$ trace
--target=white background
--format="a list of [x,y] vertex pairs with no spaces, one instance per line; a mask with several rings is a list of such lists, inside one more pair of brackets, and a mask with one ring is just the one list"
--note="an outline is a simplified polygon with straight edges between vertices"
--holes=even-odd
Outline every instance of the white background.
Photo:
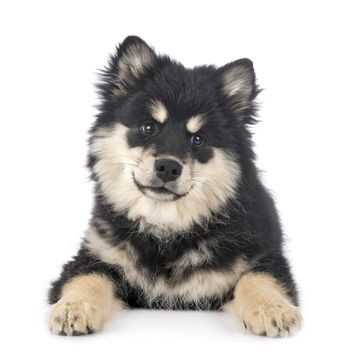
[[[1,272],[0,343],[6,343],[6,349],[35,346],[51,349],[139,348],[143,349],[210,348],[232,348],[241,345],[243,349],[309,347],[346,345],[346,250],[346,117],[346,12],[341,1],[172,1],[0,1],[0,138]],[[87,131],[93,120],[97,99],[93,85],[96,81],[96,71],[103,66],[114,46],[131,33],[141,36],[161,53],[167,53],[189,67],[205,63],[221,65],[241,57],[248,57],[253,60],[259,83],[265,89],[260,96],[262,122],[254,128],[259,167],[264,170],[263,177],[276,198],[288,240],[287,249],[301,293],[304,327],[299,335],[285,339],[269,339],[253,336],[245,332],[239,321],[221,313],[196,312],[128,311],[116,316],[99,335],[71,338],[54,336],[48,332],[46,322],[47,308],[45,300],[49,282],[58,276],[62,264],[76,252],[83,232],[87,225],[92,202],[91,185],[85,168]]]

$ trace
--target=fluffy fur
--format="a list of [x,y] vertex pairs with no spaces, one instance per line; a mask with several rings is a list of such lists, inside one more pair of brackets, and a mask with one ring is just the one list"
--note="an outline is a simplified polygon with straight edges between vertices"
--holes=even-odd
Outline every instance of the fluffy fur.
[[52,332],[71,335],[99,330],[109,317],[114,306],[172,309],[193,309],[233,311],[253,333],[271,336],[282,336],[293,332],[300,327],[301,317],[297,307],[298,302],[297,291],[287,261],[283,255],[283,241],[281,228],[273,200],[260,181],[254,161],[249,125],[255,122],[255,98],[258,92],[252,62],[247,59],[238,60],[222,67],[206,66],[189,69],[166,56],[158,56],[151,47],[138,37],[128,37],[118,48],[101,74],[101,81],[98,86],[101,98],[98,115],[90,131],[90,148],[88,165],[95,185],[95,202],[90,224],[77,255],[63,267],[62,275],[53,283],[49,293],[49,303],[53,304],[49,320]]

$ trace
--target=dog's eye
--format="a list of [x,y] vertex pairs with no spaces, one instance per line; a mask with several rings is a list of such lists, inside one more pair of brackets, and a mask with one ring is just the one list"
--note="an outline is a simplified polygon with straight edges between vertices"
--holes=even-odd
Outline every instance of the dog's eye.
[[195,135],[192,135],[190,140],[193,145],[197,146],[201,146],[204,142],[204,137],[202,135],[198,134],[193,134]]
[[143,135],[148,136],[154,135],[157,131],[157,126],[155,122],[153,121],[145,121],[140,127],[140,131]]

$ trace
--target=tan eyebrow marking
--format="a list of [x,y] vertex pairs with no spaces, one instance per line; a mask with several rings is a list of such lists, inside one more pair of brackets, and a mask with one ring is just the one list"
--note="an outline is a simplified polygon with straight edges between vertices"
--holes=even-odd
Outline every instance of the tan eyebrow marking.
[[188,121],[186,125],[187,130],[191,133],[196,133],[204,124],[204,119],[203,115],[198,115],[191,117]]
[[166,108],[162,102],[158,101],[153,101],[150,107],[150,110],[153,118],[157,121],[161,123],[163,123],[167,120],[168,116],[168,113]]

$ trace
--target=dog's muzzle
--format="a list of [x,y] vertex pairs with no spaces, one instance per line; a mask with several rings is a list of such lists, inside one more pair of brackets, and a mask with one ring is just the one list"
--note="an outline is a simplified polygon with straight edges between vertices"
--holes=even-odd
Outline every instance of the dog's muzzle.
[[164,159],[166,158],[157,160],[156,161],[154,166],[155,170],[156,176],[165,183],[169,182],[174,181],[180,177],[182,170],[182,165],[180,164],[176,161],[172,159]]

